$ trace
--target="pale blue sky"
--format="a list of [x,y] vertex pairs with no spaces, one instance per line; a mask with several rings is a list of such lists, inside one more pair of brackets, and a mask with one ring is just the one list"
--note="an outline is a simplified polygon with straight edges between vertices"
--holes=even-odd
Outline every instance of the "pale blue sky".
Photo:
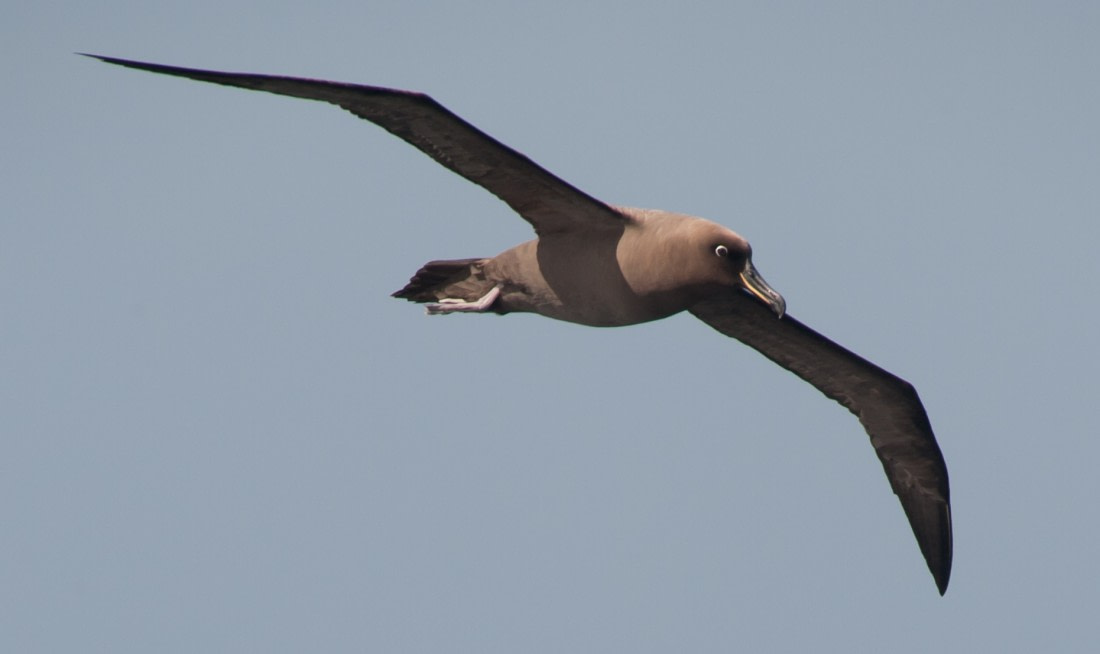
[[[1096,345],[1100,178],[1100,12],[1095,3],[415,3],[106,2],[76,6],[18,3],[0,20],[0,416],[0,652],[240,652],[1095,651],[1100,562]],[[598,330],[527,316],[432,317],[389,296],[427,259],[493,255],[532,234],[503,204],[376,127],[325,105],[153,76],[73,56],[74,50],[221,70],[293,74],[425,91],[475,124],[603,201],[695,213],[726,224],[752,240],[757,266],[799,319],[917,385],[950,466],[956,535],[952,585],[941,599],[874,453],[855,418],[788,373],[687,315],[630,329]]]

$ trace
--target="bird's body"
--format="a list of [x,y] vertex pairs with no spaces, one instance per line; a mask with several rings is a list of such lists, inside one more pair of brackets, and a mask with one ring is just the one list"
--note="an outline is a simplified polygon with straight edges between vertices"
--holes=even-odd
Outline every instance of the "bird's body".
[[430,313],[477,312],[532,312],[560,320],[600,327],[624,326],[659,319],[687,310],[723,334],[738,339],[818,388],[857,416],[869,435],[893,490],[898,496],[941,595],[946,589],[953,559],[948,472],[924,409],[912,385],[834,343],[786,314],[784,301],[755,270],[748,242],[736,233],[708,220],[669,212],[615,207],[594,199],[538,166],[525,156],[486,135],[426,95],[393,89],[287,77],[197,70],[97,56],[104,61],[143,70],[335,104],[392,132],[446,167],[498,196],[533,226],[539,238],[518,245],[491,258],[428,262],[396,296],[427,304]]
[[616,207],[623,217],[620,226],[587,232],[570,231],[554,233],[514,246],[492,258],[430,262],[402,289],[393,295],[414,301],[436,303],[450,299],[475,302],[499,286],[500,295],[489,309],[497,313],[530,312],[561,320],[598,327],[624,326],[660,319],[684,311],[718,289],[734,284],[736,276],[715,262],[712,250],[721,243],[731,243],[746,251],[749,245],[737,234],[709,220],[670,212]]

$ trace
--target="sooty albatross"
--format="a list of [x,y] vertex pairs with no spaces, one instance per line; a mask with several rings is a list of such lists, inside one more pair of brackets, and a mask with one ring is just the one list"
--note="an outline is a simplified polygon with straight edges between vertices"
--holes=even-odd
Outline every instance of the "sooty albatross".
[[842,347],[785,314],[785,300],[767,284],[752,265],[750,244],[735,232],[704,219],[668,212],[606,205],[551,174],[520,153],[491,138],[426,95],[401,90],[290,77],[206,71],[89,55],[113,64],[214,83],[328,102],[381,126],[456,173],[496,195],[532,225],[538,237],[491,258],[428,262],[393,296],[427,304],[428,313],[529,311],[553,318],[592,326],[622,326],[658,319],[686,310],[720,332],[739,340],[805,380],[855,414],[864,427],[907,516],[941,595],[947,588],[952,562],[952,538],[947,469],[922,403],[912,385]]

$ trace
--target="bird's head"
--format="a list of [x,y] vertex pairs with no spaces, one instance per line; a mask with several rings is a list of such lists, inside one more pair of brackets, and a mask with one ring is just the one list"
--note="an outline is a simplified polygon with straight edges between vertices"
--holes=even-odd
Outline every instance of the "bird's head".
[[750,294],[770,308],[781,318],[785,312],[785,299],[767,283],[756,269],[752,262],[752,249],[748,241],[733,231],[714,223],[704,222],[703,229],[696,230],[695,246],[696,256],[706,261],[705,266],[711,279],[723,286],[738,288]]

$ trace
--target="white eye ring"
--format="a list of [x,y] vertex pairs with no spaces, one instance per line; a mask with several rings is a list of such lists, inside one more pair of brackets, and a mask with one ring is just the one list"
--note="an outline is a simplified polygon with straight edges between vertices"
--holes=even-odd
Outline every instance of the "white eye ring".
[[718,245],[714,251],[717,256],[723,258],[727,257],[729,252],[728,249],[725,245]]

